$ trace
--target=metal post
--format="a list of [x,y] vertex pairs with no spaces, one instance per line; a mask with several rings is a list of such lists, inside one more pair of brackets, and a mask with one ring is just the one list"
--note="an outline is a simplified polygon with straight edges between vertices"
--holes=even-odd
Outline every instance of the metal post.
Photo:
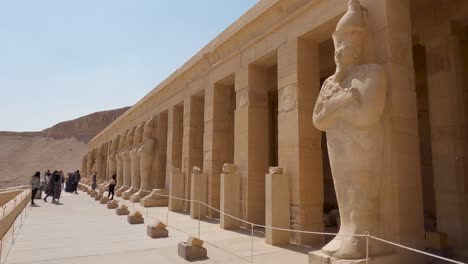
[[166,221],[166,225],[169,225],[169,221],[168,223],[169,219],[169,213],[170,209],[169,211],[169,205],[167,208]]
[[366,264],[370,263],[369,262],[369,234],[366,230],[365,234],[366,236]]
[[253,250],[254,234],[254,224],[251,224],[251,257],[250,262],[253,263]]
[[14,232],[15,228],[15,221],[13,222],[12,231],[12,246],[14,242],[14,236],[15,230]]
[[148,217],[148,209],[150,208],[146,207],[146,217]]
[[201,219],[200,212],[200,201],[198,201],[198,238],[200,238],[200,224],[201,220],[199,219]]

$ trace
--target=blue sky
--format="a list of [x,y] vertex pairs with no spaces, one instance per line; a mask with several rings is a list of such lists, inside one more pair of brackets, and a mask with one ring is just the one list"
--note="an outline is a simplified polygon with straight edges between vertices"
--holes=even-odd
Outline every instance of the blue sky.
[[0,131],[36,131],[44,129],[62,121],[73,119],[93,112],[117,108],[134,104],[256,3],[257,0],[79,0],[24,0],[0,1]]

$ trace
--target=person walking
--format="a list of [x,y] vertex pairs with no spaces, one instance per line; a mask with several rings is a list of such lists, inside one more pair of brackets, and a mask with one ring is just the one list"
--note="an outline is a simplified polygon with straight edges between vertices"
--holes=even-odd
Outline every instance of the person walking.
[[94,175],[92,177],[92,185],[91,185],[93,192],[97,187],[97,176],[95,172]]
[[54,184],[54,191],[53,200],[52,202],[56,204],[60,204],[59,200],[60,200],[61,193],[62,187],[62,177],[60,173],[56,171],[55,171],[52,176],[52,177]]
[[78,170],[75,172],[76,184],[74,187],[75,194],[78,194],[77,191],[79,183],[81,179],[80,171]]
[[114,174],[109,182],[108,199],[112,193],[112,198],[111,196],[110,200],[113,200],[114,196],[114,192],[116,184],[116,174]]
[[71,173],[69,179],[69,186],[70,184],[69,191],[70,193],[74,193],[75,189],[76,175],[75,173]]
[[40,187],[40,172],[38,171],[36,171],[34,175],[33,175],[31,179],[32,191],[31,202],[31,206],[37,206],[34,202],[35,197],[37,192]]
[[46,175],[47,183],[45,190],[45,193],[46,195],[43,200],[45,201],[43,202],[47,202],[47,198],[50,196],[54,197],[53,198],[53,202],[55,202],[54,195],[54,190],[55,190],[54,186],[54,182],[53,175]]

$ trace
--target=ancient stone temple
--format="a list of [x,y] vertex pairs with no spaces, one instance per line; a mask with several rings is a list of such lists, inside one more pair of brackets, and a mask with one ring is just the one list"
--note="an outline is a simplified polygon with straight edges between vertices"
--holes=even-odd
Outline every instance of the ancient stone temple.
[[[102,182],[117,174],[117,194],[143,206],[168,206],[170,210],[188,210],[193,218],[221,218],[221,228],[247,227],[252,223],[294,230],[290,232],[266,230],[266,242],[277,245],[291,243],[310,245],[319,250],[310,253],[309,263],[361,263],[369,255],[374,263],[423,263],[418,255],[372,239],[369,248],[365,236],[357,237],[352,234],[369,235],[417,249],[431,250],[456,259],[468,258],[468,26],[468,0],[261,0],[252,8],[130,109],[89,142],[90,152],[82,159],[82,169],[89,178],[95,171]],[[169,196],[202,201],[212,207],[197,212],[190,201],[172,200]],[[339,234],[335,237],[302,233],[298,231],[332,232]],[[244,221],[224,219],[217,210],[222,210]]]

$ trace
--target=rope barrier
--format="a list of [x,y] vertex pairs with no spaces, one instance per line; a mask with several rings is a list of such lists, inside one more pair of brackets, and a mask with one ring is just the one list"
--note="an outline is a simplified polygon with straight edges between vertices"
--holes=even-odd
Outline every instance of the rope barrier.
[[[373,236],[367,232],[363,234],[357,234],[335,233],[328,232],[306,231],[275,227],[257,224],[250,222],[244,220],[226,213],[203,202],[198,200],[187,199],[158,193],[152,193],[158,196],[165,197],[171,199],[179,200],[189,202],[196,202],[199,204],[198,221],[199,221],[198,228],[198,237],[200,237],[200,208],[201,204],[221,214],[251,226],[251,255],[250,262],[253,263],[253,247],[254,227],[259,227],[267,229],[290,232],[294,233],[311,234],[319,235],[336,236],[341,236],[366,237],[366,264],[369,260],[369,250],[370,238],[393,246],[404,249],[417,253],[430,257],[456,264],[467,264],[462,262],[443,257],[420,250],[416,249],[393,242]],[[176,228],[169,224],[169,207],[168,209],[166,219],[166,225],[176,229]],[[147,212],[147,217],[151,219],[158,220],[148,216]],[[125,201],[122,202],[125,204]]]

